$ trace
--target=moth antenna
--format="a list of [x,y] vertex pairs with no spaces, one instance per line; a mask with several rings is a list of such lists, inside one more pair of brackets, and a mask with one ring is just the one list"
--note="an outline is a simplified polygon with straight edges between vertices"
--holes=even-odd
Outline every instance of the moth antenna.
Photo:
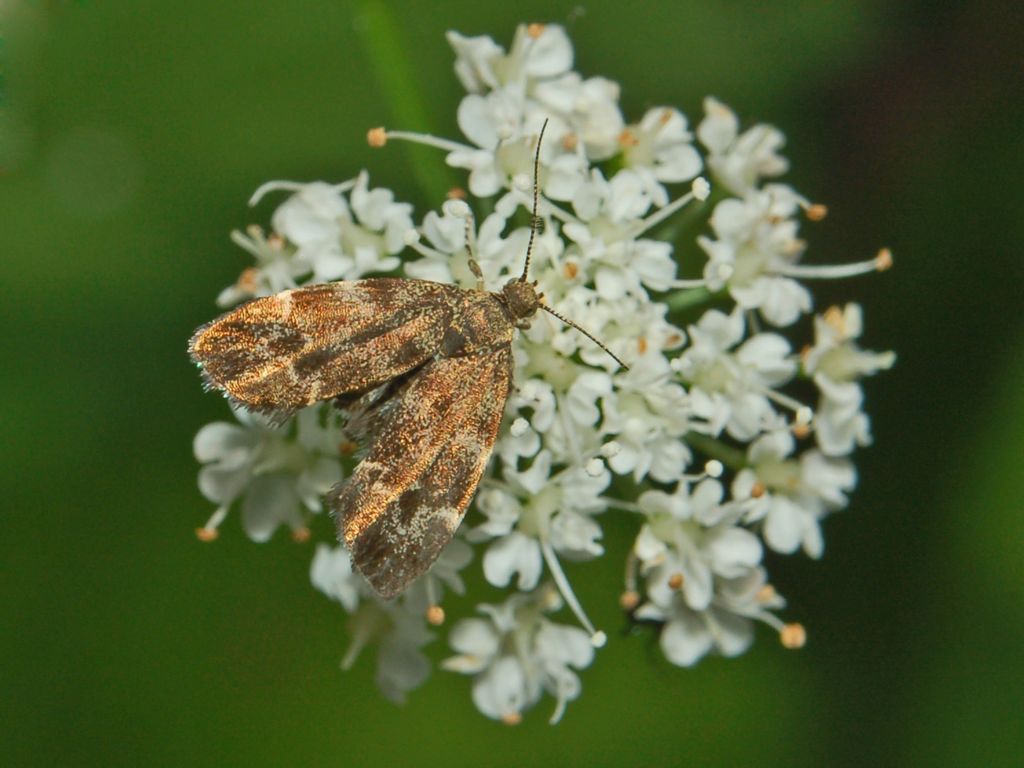
[[567,325],[575,329],[587,337],[617,362],[623,370],[628,371],[629,367],[619,358],[603,343],[588,331],[569,319],[563,316],[553,309],[541,303],[540,308],[557,318]]
[[523,273],[519,280],[526,281],[528,273],[532,252],[533,245],[538,228],[537,224],[538,218],[539,194],[539,158],[542,140],[548,122],[546,117],[538,136],[534,159],[533,200],[533,204],[531,216],[531,221],[530,234]]
[[[538,216],[539,198],[539,159],[542,140],[549,121],[546,117],[538,136],[534,159],[533,202],[530,223],[530,235],[527,248],[526,261],[520,281],[526,281],[532,254],[532,250],[537,232],[543,228],[543,220]],[[567,325],[577,330],[588,338],[615,360],[622,369],[628,371],[629,367],[619,358],[603,343],[583,328],[546,305],[541,304],[540,308],[557,318]]]
[[468,260],[468,265],[472,273],[477,279],[477,290],[484,290],[484,277],[481,269],[473,254],[472,240],[474,236],[474,219],[471,212],[465,219],[465,248]]

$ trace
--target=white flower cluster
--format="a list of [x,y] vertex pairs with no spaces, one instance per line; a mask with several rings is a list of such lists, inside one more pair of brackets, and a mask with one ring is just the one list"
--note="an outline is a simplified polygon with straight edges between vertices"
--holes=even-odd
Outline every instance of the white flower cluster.
[[[256,228],[234,238],[254,255],[257,263],[219,297],[221,305],[303,284],[397,270],[410,277],[476,286],[465,251],[470,246],[492,290],[521,273],[530,232],[534,155],[539,129],[549,121],[539,159],[540,219],[531,268],[548,305],[587,330],[630,366],[626,370],[579,332],[542,312],[515,343],[515,387],[491,464],[463,527],[433,568],[392,604],[376,599],[339,546],[318,545],[311,572],[313,583],[350,613],[353,641],[345,666],[369,643],[378,642],[378,680],[386,695],[398,699],[425,679],[431,667],[420,649],[444,621],[443,588],[463,592],[462,573],[477,550],[484,580],[511,593],[505,601],[454,623],[447,637],[456,653],[442,667],[473,676],[472,699],[483,714],[512,724],[546,692],[556,699],[554,721],[581,690],[576,671],[588,666],[605,638],[589,622],[560,564],[602,558],[602,513],[634,515],[637,531],[619,601],[630,620],[652,625],[669,662],[689,667],[711,651],[732,657],[751,645],[755,621],[776,629],[787,648],[804,644],[803,627],[776,617],[784,602],[767,580],[763,549],[822,555],[821,519],[844,506],[857,478],[849,453],[871,440],[859,379],[893,365],[894,355],[860,350],[861,312],[855,303],[814,317],[814,344],[807,345],[795,329],[813,308],[806,280],[854,275],[890,266],[888,250],[864,263],[824,267],[802,263],[801,217],[818,221],[826,211],[775,179],[787,169],[781,132],[763,124],[742,131],[732,110],[710,97],[694,133],[676,108],[656,107],[631,123],[621,113],[616,82],[575,72],[571,42],[559,26],[520,26],[508,52],[489,38],[449,33],[457,75],[467,92],[457,112],[465,143],[399,131],[371,130],[371,145],[407,139],[444,149],[448,165],[468,170],[468,203],[449,203],[414,227],[410,206],[396,202],[390,190],[370,190],[365,172],[343,185],[274,183],[260,189],[292,192],[272,217],[272,235]],[[301,532],[355,447],[346,443],[328,404],[298,414],[295,426],[273,428],[242,412],[237,425],[209,424],[196,437],[201,491],[219,507],[200,537],[211,539],[231,504],[241,497],[243,527],[254,540],[266,540],[280,523]],[[565,603],[582,629],[548,618]],[[467,210],[489,211],[476,225]],[[416,255],[401,262],[396,255],[408,246]]]

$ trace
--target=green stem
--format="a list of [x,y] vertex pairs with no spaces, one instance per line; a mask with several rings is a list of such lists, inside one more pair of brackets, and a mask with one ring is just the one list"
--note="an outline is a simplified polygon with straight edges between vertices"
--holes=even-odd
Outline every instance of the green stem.
[[711,291],[703,287],[698,287],[677,292],[666,298],[665,302],[669,308],[670,312],[677,312],[707,303],[713,299],[714,295]]
[[[361,0],[357,5],[357,26],[369,64],[376,73],[384,100],[388,103],[393,119],[404,129],[430,133],[429,119],[421,95],[427,91],[418,80],[405,52],[409,48],[402,43],[399,27],[388,3],[381,0]],[[402,142],[409,164],[418,185],[428,200],[438,205],[446,198],[449,190],[460,184],[451,171],[438,157],[437,151],[407,142]]]
[[741,469],[747,465],[746,456],[743,451],[728,445],[716,439],[697,432],[688,432],[684,440],[697,450],[711,458],[719,460],[726,466],[735,470]]

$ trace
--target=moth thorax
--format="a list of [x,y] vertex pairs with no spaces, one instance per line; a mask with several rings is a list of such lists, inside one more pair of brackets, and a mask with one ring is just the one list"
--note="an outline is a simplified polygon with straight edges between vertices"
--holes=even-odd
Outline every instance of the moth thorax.
[[535,284],[521,279],[514,279],[507,282],[502,289],[502,294],[509,309],[516,319],[524,319],[532,317],[539,310],[541,295],[536,291]]

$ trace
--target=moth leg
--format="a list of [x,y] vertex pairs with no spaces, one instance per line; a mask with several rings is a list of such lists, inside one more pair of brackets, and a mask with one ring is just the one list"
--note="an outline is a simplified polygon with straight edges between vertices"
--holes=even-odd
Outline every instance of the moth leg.
[[477,290],[481,291],[485,290],[485,283],[482,271],[473,254],[472,244],[474,229],[474,218],[471,213],[466,219],[465,228],[465,247],[467,254],[469,268],[477,279]]

